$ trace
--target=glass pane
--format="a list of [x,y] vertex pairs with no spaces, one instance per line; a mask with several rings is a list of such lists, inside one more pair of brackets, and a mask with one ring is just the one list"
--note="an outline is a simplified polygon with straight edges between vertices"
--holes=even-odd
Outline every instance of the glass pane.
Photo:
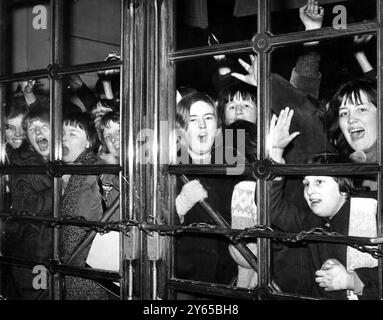
[[[363,253],[349,246],[342,244],[310,241],[305,238],[305,233],[316,228],[316,233],[326,235],[334,233],[344,235],[360,237],[375,237],[377,233],[377,224],[376,220],[377,208],[376,194],[373,190],[377,183],[377,176],[353,177],[305,176],[303,182],[301,177],[287,177],[283,180],[271,181],[271,225],[274,230],[300,234],[300,241],[292,242],[272,241],[273,278],[283,292],[308,297],[335,299],[355,299],[355,294],[363,296],[368,299],[378,299],[378,272],[377,268],[378,260],[367,253]],[[358,289],[347,291],[347,283],[340,281],[335,285],[334,280],[341,276],[351,276],[345,272],[349,270],[354,270],[365,287],[362,295]],[[324,288],[331,289],[326,292]],[[299,193],[294,191],[299,188]],[[334,277],[328,275],[332,273]]]
[[6,61],[4,73],[8,73],[21,72],[39,69],[46,69],[50,60],[50,2],[45,0],[38,3],[34,2],[9,0],[4,2],[1,7],[3,11],[2,21],[5,21],[4,32],[2,36],[3,42],[3,58]]
[[187,1],[177,0],[176,5],[177,40],[176,48],[181,49],[204,46],[211,44],[232,42],[251,39],[257,30],[257,1],[211,0],[199,0]]
[[[6,96],[3,102],[4,114],[3,124],[6,156],[5,160],[6,164],[18,166],[43,166],[47,164],[49,155],[49,83],[47,79],[4,84]],[[52,257],[53,243],[53,229],[37,221],[10,219],[3,222],[2,254],[24,260],[32,261],[37,264],[30,268],[11,266],[2,269],[6,283],[3,295],[8,299],[49,299],[50,275],[43,265],[48,265]],[[30,217],[53,217],[53,178],[45,174],[22,173],[4,175],[4,212],[9,212],[13,215],[21,214]]]
[[[301,31],[320,27],[320,22],[322,19],[323,27],[333,27],[337,29],[346,29],[348,24],[370,20],[376,19],[376,10],[377,4],[375,0],[369,0],[365,1],[359,0],[348,1],[330,0],[321,0],[317,1],[318,5],[316,8],[313,0],[298,0],[292,1],[272,0],[271,27],[272,33],[277,34]],[[302,18],[300,18],[299,8],[303,8],[307,4],[307,8],[302,10]],[[320,6],[325,10],[321,14]]]
[[70,65],[103,61],[111,53],[115,52],[120,53],[120,41],[121,33],[120,29],[121,19],[121,0],[115,0],[110,1],[106,0],[84,0],[72,1],[65,1],[66,19],[65,23],[64,46],[64,65]]
[[[301,132],[285,150],[285,160],[289,163],[302,163],[311,155],[326,151],[339,153],[344,157],[344,162],[354,161],[361,162],[376,162],[376,155],[378,126],[376,102],[376,40],[374,36],[366,36],[355,38],[350,37],[329,41],[323,41],[319,46],[291,46],[279,48],[272,53],[272,79],[271,83],[272,111],[277,114],[287,106],[295,110],[290,129],[290,133]],[[360,118],[356,112],[359,104],[367,105],[368,117],[364,119]],[[356,102],[353,98],[354,93],[358,95],[364,92]],[[352,97],[344,104],[343,97]]]
[[[218,224],[201,206],[196,204],[198,198],[206,190],[208,194],[207,202],[221,215],[230,226],[239,229],[254,225],[257,219],[254,208],[255,182],[247,181],[243,184],[236,186],[241,177],[237,176],[243,172],[245,161],[252,162],[256,157],[256,142],[257,138],[256,121],[256,87],[243,84],[231,75],[230,71],[245,73],[238,61],[239,57],[250,63],[249,55],[244,53],[239,55],[228,55],[218,63],[213,57],[177,63],[177,93],[178,97],[176,126],[185,129],[180,131],[177,158],[179,164],[230,164],[235,165],[228,176],[210,175],[187,175],[190,182],[185,182],[178,178],[176,207],[178,215],[178,223],[185,225],[196,223]],[[251,284],[245,284],[254,287],[257,283],[257,273],[245,268],[238,273],[237,265],[242,258],[241,254],[232,247],[227,238],[210,235],[184,234],[177,237],[176,254],[176,276],[182,278],[231,285],[245,286],[242,271],[251,276]],[[249,245],[252,250],[256,251],[256,242]],[[220,129],[220,122],[224,122],[223,131]],[[238,109],[237,112],[230,113],[231,108]],[[242,196],[247,198],[241,203]],[[237,129],[242,129],[242,136]],[[234,121],[240,119],[248,121]],[[248,135],[245,139],[245,131]]]
[[[64,78],[63,141],[62,139],[62,159],[65,164],[86,165],[119,164],[120,137],[119,74],[118,70],[109,70],[98,72],[72,75]],[[119,221],[119,210],[112,204],[119,199],[119,174],[107,174],[97,175],[63,175],[62,180],[63,191],[61,216],[76,219],[82,218],[94,222],[98,221],[113,222]],[[88,228],[74,226],[64,226],[60,229],[61,235],[60,245],[63,262],[74,266],[87,267],[119,272],[119,233],[113,231],[103,235],[97,234],[92,241],[85,245],[80,253],[74,254],[92,230]],[[92,280],[66,276],[65,281],[64,299],[77,299],[81,300],[92,299],[101,300],[118,298],[112,292],[119,294],[119,284],[108,281],[99,282]]]

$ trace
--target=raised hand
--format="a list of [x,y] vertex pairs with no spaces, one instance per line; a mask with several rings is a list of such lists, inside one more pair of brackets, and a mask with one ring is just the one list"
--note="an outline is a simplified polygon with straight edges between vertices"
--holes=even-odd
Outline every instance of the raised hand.
[[285,148],[293,139],[301,133],[299,132],[289,133],[291,121],[294,113],[294,110],[287,107],[281,110],[279,117],[273,115],[270,125],[268,141],[269,157],[270,155],[271,159],[279,163],[285,163],[282,157]]
[[239,80],[244,82],[253,86],[257,86],[258,84],[258,77],[257,70],[258,72],[257,65],[257,57],[254,55],[249,55],[251,61],[251,65],[247,63],[243,60],[242,59],[238,59],[238,61],[245,70],[246,70],[247,74],[245,75],[238,73],[232,73],[231,75]]
[[299,12],[300,14],[300,18],[305,27],[305,30],[309,30],[320,29],[322,26],[324,14],[324,8],[318,5],[318,1],[312,0],[308,0],[306,5],[300,8]]
[[29,94],[33,93],[33,89],[36,83],[36,80],[28,80],[20,82],[21,90],[24,94]]

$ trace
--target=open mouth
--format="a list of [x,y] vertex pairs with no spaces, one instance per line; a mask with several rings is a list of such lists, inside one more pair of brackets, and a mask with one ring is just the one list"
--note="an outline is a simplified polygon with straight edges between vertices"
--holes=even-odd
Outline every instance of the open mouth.
[[316,198],[311,198],[313,199],[309,199],[311,206],[313,206],[318,205],[321,201],[320,199]]
[[353,128],[355,129],[350,129],[349,131],[350,135],[353,140],[362,138],[364,136],[365,130],[362,128]]
[[49,144],[47,139],[43,138],[41,139],[37,139],[36,142],[39,149],[39,150],[44,151],[48,150],[49,148]]
[[206,143],[207,141],[208,136],[207,133],[203,133],[198,135],[198,139],[200,143]]
[[67,156],[69,154],[69,150],[68,147],[64,146],[63,145],[62,150],[63,156]]

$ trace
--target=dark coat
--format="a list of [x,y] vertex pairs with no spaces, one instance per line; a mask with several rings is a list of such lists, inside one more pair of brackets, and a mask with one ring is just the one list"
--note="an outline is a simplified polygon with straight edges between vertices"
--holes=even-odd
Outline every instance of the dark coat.
[[[331,220],[319,217],[312,213],[308,208],[304,210],[288,202],[283,199],[283,181],[273,181],[271,197],[271,224],[286,232],[295,232],[306,231],[318,227],[330,232],[334,232],[347,235],[349,229],[350,201],[347,201]],[[303,269],[298,261],[290,260],[288,264],[297,266],[295,273],[298,273],[301,280],[294,293],[317,297],[321,297],[333,299],[346,299],[347,295],[345,290],[326,292],[315,282],[315,271],[320,269],[325,261],[329,259],[336,259],[345,266],[347,262],[346,258],[347,246],[342,244],[338,244],[322,242],[307,242],[308,256]],[[372,298],[378,299],[378,275],[377,268],[358,268],[354,270],[364,284],[363,295],[361,298],[371,299]],[[287,274],[281,273],[274,274],[277,281],[282,279]],[[282,288],[288,292],[291,292],[290,288]],[[283,284],[283,281],[278,282]]]
[[[53,231],[44,224],[18,220],[9,220],[5,226],[4,249],[4,254],[25,260],[29,260],[44,263],[48,263],[52,253],[53,237]],[[12,206],[11,213],[23,212],[28,215],[49,217],[53,215],[53,181],[48,175],[42,174],[12,174],[10,177],[10,189],[12,196]],[[11,267],[11,273],[9,279],[9,299],[38,299],[47,298],[47,290],[35,290],[32,286],[33,275],[31,269],[26,269],[15,267]],[[44,159],[32,149],[29,144],[25,142],[16,150],[7,145],[7,156],[11,164],[20,166],[35,165],[45,165]]]
[[[197,234],[183,234],[177,237],[176,244],[176,276],[179,278],[224,284],[230,284],[237,272],[236,265],[229,253],[228,246],[230,243],[226,238],[214,236]],[[207,202],[222,215],[229,225],[231,225],[231,198],[234,185],[232,179],[219,176],[188,176],[189,181],[197,178],[206,190],[208,194]],[[193,223],[206,223],[214,225],[216,224],[208,215],[200,204],[198,203],[185,215],[183,225],[189,225]],[[178,179],[177,187],[178,195],[182,187],[182,182]]]

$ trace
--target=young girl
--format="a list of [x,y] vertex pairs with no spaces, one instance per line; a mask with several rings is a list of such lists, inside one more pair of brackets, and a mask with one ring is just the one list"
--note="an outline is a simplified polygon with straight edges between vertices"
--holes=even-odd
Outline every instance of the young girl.
[[[303,180],[304,196],[308,206],[306,210],[300,208],[283,198],[283,179],[277,178],[272,182],[271,205],[271,222],[273,226],[287,232],[298,232],[318,227],[330,232],[353,236],[375,237],[377,232],[376,216],[377,204],[376,199],[351,197],[353,186],[352,180],[347,177],[313,176],[305,176]],[[308,242],[308,262],[301,276],[303,281],[298,293],[319,297],[336,298],[334,299],[354,298],[358,295],[364,298],[378,298],[378,283],[377,260],[368,254],[360,252],[346,245],[316,242]],[[282,156],[285,148],[300,132],[289,133],[290,123],[294,112],[287,108],[281,112],[278,121],[274,115],[270,127],[270,155],[273,160],[279,163],[284,163]],[[316,164],[345,163],[345,158],[336,154],[324,153],[309,158],[308,163]]]
[[[64,118],[63,129],[63,159],[66,164],[73,164],[92,165],[96,163],[97,159],[96,153],[99,143],[94,123],[89,114],[85,113],[73,113],[68,115]],[[72,175],[69,177],[63,177],[65,187],[62,202],[62,216],[73,217],[77,217],[81,216],[90,221],[99,221],[103,214],[102,201],[97,182],[97,176],[93,175]],[[99,299],[107,299],[111,298],[106,291],[93,280],[79,278],[68,276],[65,279],[64,299],[72,300]],[[63,263],[67,263],[74,251],[87,234],[86,229],[75,226],[63,226],[61,229],[61,251]],[[91,245],[90,243],[87,248],[78,256],[72,262],[73,265],[84,267]]]
[[[186,234],[177,238],[176,259],[176,276],[180,278],[216,283],[229,284],[235,275],[235,265],[228,252],[228,241],[224,238],[219,238],[208,235]],[[209,164],[214,163],[213,149],[219,128],[216,109],[212,100],[209,96],[203,93],[196,92],[186,96],[177,105],[176,121],[182,133],[182,146],[187,152],[189,158],[183,160],[190,164]],[[205,198],[213,208],[218,211],[230,225],[231,220],[230,211],[231,192],[233,186],[231,181],[220,176],[194,176],[188,175],[189,182],[183,185],[179,179],[177,185],[178,194],[176,201],[176,208],[180,221],[185,225],[196,223],[201,223],[216,224],[198,202]]]
[[376,162],[378,123],[376,82],[365,79],[356,79],[345,84],[340,87],[330,102],[329,110],[334,113],[336,119],[330,131],[330,136],[334,145],[338,147],[339,151],[343,154],[358,162]]

